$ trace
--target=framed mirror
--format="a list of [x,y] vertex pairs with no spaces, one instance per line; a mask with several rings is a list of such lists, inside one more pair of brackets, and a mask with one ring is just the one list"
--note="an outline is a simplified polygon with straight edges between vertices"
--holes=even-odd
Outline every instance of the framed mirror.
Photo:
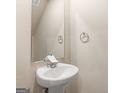
[[52,54],[57,58],[63,59],[64,57],[64,0],[32,0],[32,24],[31,28],[32,34],[32,49],[31,47],[32,62],[40,61],[41,60],[49,54]]

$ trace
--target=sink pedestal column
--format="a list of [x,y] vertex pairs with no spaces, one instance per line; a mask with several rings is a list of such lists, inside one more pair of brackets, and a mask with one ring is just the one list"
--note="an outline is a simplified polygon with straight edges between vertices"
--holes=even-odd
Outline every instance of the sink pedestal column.
[[63,86],[58,86],[54,87],[48,88],[48,93],[64,93],[65,89],[65,87]]

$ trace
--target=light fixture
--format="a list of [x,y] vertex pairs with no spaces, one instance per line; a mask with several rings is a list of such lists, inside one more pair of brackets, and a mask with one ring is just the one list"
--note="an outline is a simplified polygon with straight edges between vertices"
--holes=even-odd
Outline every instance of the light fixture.
[[32,5],[35,6],[39,6],[40,2],[40,0],[32,0]]

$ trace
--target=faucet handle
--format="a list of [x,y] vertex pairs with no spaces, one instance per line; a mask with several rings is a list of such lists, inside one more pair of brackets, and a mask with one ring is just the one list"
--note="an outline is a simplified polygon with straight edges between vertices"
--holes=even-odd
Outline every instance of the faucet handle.
[[46,62],[48,67],[55,68],[57,63],[59,62],[55,57],[54,55],[50,55],[46,56],[43,60],[45,61],[43,62]]
[[48,55],[47,58],[51,63],[58,63],[58,60],[56,59],[54,55]]

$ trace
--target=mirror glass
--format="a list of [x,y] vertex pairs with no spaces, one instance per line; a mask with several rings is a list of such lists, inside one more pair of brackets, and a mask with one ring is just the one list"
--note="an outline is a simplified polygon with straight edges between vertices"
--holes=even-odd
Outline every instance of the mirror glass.
[[31,50],[32,58],[32,62],[40,61],[41,60],[49,54],[53,54],[56,58],[64,58],[64,0],[32,0],[32,24],[31,28],[32,34],[32,52]]

